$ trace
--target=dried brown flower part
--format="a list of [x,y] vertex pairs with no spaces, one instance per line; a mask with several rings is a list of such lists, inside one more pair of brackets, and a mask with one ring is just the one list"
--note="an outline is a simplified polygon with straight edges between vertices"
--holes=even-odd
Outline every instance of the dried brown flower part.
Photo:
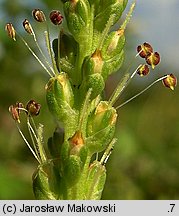
[[155,53],[150,53],[146,58],[146,60],[147,64],[151,65],[152,69],[154,69],[156,65],[158,65],[160,62],[160,54],[157,52],[153,52]]
[[15,35],[16,37],[16,32],[12,24],[13,23],[7,23],[5,27],[5,29],[7,32],[9,37],[13,39],[15,42],[16,40]]
[[145,64],[143,65],[142,65],[138,68],[137,73],[138,74],[141,76],[145,76],[148,75],[150,70],[149,71],[149,66]]
[[32,15],[36,21],[41,22],[45,22],[46,20],[45,14],[44,14],[42,10],[38,9],[34,9],[32,12]]
[[54,10],[52,12],[51,10],[50,17],[49,15],[51,22],[55,25],[60,25],[62,23],[63,19],[63,17],[61,13],[59,12],[61,11]]
[[11,113],[13,119],[19,123],[20,123],[20,112],[23,107],[24,107],[22,103],[17,102],[15,105],[11,105],[9,108],[9,112]]
[[31,100],[27,103],[26,108],[27,111],[29,116],[37,116],[38,115],[40,111],[41,105],[33,100]]
[[149,43],[146,42],[144,43],[141,45],[140,45],[137,47],[137,51],[142,58],[146,58],[147,56],[153,52],[153,48],[152,47]]
[[168,75],[167,76],[167,77],[162,80],[163,83],[165,87],[170,88],[172,90],[174,90],[177,84],[177,78],[172,74]]
[[32,35],[33,34],[33,30],[31,25],[27,19],[26,18],[23,22],[23,26],[26,32]]

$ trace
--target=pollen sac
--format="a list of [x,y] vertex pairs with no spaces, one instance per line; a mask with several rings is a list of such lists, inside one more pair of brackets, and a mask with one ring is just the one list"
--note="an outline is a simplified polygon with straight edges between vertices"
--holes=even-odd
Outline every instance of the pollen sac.
[[33,30],[31,25],[27,19],[26,18],[23,22],[23,26],[26,32],[32,35],[33,34]]
[[38,9],[34,9],[32,12],[32,15],[37,22],[45,22],[46,20],[46,18],[42,10]]
[[20,123],[20,109],[24,107],[22,103],[16,103],[15,105],[11,105],[9,108],[9,111],[12,115],[13,119],[19,123]]
[[165,87],[170,88],[172,90],[174,90],[175,86],[176,88],[177,82],[177,78],[172,74],[168,75],[167,76],[167,77],[162,80],[163,83]]
[[145,64],[146,65],[142,65],[138,68],[137,73],[138,74],[141,76],[145,76],[148,75],[150,70],[149,71],[149,66]]
[[38,115],[40,111],[41,105],[33,100],[31,100],[27,103],[26,108],[27,111],[29,116],[37,116]]
[[15,42],[16,40],[15,35],[16,37],[16,32],[12,24],[13,23],[7,23],[5,27],[5,29],[7,32],[9,37],[13,39]]
[[149,43],[146,42],[144,43],[143,44],[138,46],[137,49],[138,54],[139,52],[140,57],[145,58],[150,54],[153,52],[153,48],[152,47]]
[[55,25],[60,25],[62,23],[63,19],[63,17],[61,13],[59,12],[61,11],[54,10],[52,12],[51,10],[50,17],[49,15],[51,22]]
[[149,66],[150,64],[153,70],[157,64],[158,65],[160,62],[160,54],[157,52],[153,52],[155,53],[151,53],[146,57],[146,61]]

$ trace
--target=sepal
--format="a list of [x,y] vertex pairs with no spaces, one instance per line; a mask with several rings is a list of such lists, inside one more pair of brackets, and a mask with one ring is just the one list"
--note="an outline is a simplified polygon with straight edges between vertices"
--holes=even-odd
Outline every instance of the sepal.
[[54,172],[54,167],[52,162],[50,162],[46,164],[39,165],[32,178],[33,182],[33,189],[36,199],[49,200],[53,200],[58,199],[58,195],[55,193],[58,191],[56,187],[57,187],[56,176]]
[[95,161],[89,166],[88,170],[89,169],[87,178],[86,182],[86,199],[91,200],[99,200],[101,198],[102,192],[104,188],[104,186],[106,179],[106,170],[105,166],[103,166],[99,161]]

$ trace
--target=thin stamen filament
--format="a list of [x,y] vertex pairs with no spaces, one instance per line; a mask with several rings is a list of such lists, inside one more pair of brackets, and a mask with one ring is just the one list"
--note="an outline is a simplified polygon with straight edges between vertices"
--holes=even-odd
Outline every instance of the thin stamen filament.
[[18,35],[25,45],[29,50],[31,53],[41,65],[49,75],[51,77],[52,77],[51,73],[49,71],[43,63],[39,58],[30,47],[27,42],[22,38],[24,37],[21,37],[18,33]]
[[52,67],[48,61],[41,48],[39,45],[39,43],[38,43],[36,35],[34,31],[32,33],[33,37],[38,49],[39,49],[40,52],[48,66],[53,74],[54,74],[54,71]]
[[100,161],[101,164],[105,165],[108,159],[112,152],[114,144],[115,144],[117,140],[115,137],[110,143],[104,153]]
[[[32,142],[34,148],[37,156],[39,159],[40,162],[41,160],[40,155],[37,144],[36,145],[37,141],[37,137],[32,127],[29,122],[29,120],[27,120],[27,123],[29,132]],[[35,137],[35,142],[34,140]]]
[[34,151],[25,137],[20,129],[18,125],[17,126],[18,130],[23,139],[27,146],[28,147],[35,158],[39,163],[40,164],[41,163],[39,159]]
[[164,76],[160,78],[159,78],[152,83],[143,90],[137,94],[130,98],[126,101],[120,105],[116,107],[116,110],[120,108],[134,99],[142,94],[150,88],[155,84],[166,78],[168,75],[167,75],[165,76]]
[[52,50],[50,40],[50,33],[49,28],[47,22],[46,25],[47,31],[43,32],[45,33],[45,38],[47,46],[48,52],[50,56],[53,66],[54,70],[54,74],[58,74],[58,71],[54,57],[52,53]]
[[128,85],[132,79],[136,74],[138,70],[141,66],[140,64],[135,71],[130,75],[128,74],[130,73],[125,74],[125,75],[122,80],[118,85],[115,90],[111,96],[109,100],[110,105],[113,106],[114,104],[117,100],[124,90]]

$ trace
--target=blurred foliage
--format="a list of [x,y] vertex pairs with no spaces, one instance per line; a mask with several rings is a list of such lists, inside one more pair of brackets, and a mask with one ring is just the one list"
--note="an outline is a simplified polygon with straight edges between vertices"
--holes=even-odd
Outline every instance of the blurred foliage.
[[[118,129],[116,132],[118,139],[117,143],[107,165],[108,175],[105,189],[103,195],[103,199],[179,199],[179,148],[178,144],[179,136],[179,116],[177,111],[179,106],[179,90],[177,89],[173,92],[162,87],[162,85],[158,84],[138,98],[119,110]],[[37,164],[18,133],[14,123],[8,112],[8,106],[18,101],[25,103],[30,99],[34,99],[43,105],[40,115],[35,121],[44,124],[45,143],[48,138],[53,132],[55,125],[46,105],[44,88],[48,78],[41,68],[20,40],[14,42],[7,37],[4,31],[4,26],[6,22],[13,22],[21,30],[21,22],[25,18],[31,19],[31,10],[34,8],[42,8],[47,14],[53,9],[59,9],[59,1],[42,0],[37,1],[19,0],[1,0],[0,5],[1,14],[0,33],[0,66],[1,70],[0,77],[1,82],[0,91],[0,96],[1,100],[0,107],[0,181],[0,199],[33,199],[31,176],[36,168]],[[150,77],[148,82],[146,78],[136,79],[128,86],[126,93],[123,95],[122,100],[128,98],[151,82]],[[135,54],[135,38],[133,32],[127,32],[130,43],[127,47],[128,52],[125,56],[131,56],[131,46],[133,55]],[[120,78],[120,73],[111,77],[107,85],[107,98],[113,87]],[[164,73],[173,72],[163,61],[159,67]],[[21,127],[23,131],[27,131],[26,125],[22,123]],[[29,41],[29,36],[22,31],[22,35]],[[152,78],[158,77],[159,71],[155,71]],[[126,64],[130,63],[130,58],[126,57]],[[36,27],[36,33],[41,34]]]

